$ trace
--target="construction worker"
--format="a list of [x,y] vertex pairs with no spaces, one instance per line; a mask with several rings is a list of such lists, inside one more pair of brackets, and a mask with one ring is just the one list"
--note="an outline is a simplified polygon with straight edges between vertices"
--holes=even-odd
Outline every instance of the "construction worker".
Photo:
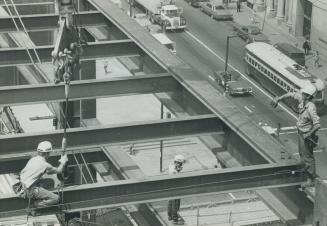
[[317,145],[318,141],[318,137],[316,133],[320,128],[320,119],[317,113],[315,104],[312,101],[316,93],[316,88],[313,86],[307,86],[300,91],[302,92],[290,92],[278,97],[273,100],[272,104],[275,108],[278,104],[278,102],[286,98],[292,98],[298,101],[299,103],[298,107],[299,111],[299,116],[296,124],[298,131],[298,138],[299,152],[301,159],[302,163],[304,164],[304,168],[308,175],[307,182],[307,186],[312,186],[315,176],[316,178],[315,169],[315,164],[313,150]]
[[[174,200],[169,200],[168,205],[168,220],[170,221],[172,220],[174,224],[181,225],[185,224],[183,219],[179,214],[178,212],[180,208],[180,199],[176,199]],[[179,154],[180,155],[176,155],[174,159],[174,162],[169,165],[169,174],[176,174],[181,172],[185,163],[185,159],[183,155]]]
[[57,168],[48,163],[47,160],[52,150],[52,144],[48,141],[43,141],[38,144],[37,151],[37,156],[32,157],[28,162],[23,170],[21,171],[19,179],[27,198],[31,199],[34,203],[34,207],[38,208],[45,207],[57,204],[59,201],[59,196],[56,194],[41,187],[39,183],[41,178],[45,174],[58,174],[62,173],[64,167],[68,160],[67,155],[62,155],[59,161],[60,164]]

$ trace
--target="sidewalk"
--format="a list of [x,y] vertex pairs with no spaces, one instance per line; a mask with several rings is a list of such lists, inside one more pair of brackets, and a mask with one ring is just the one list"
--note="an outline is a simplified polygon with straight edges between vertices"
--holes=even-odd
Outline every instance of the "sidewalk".
[[[283,22],[279,24],[277,20],[274,16],[272,18],[267,15],[263,26],[265,11],[261,12],[256,12],[255,21],[256,21],[255,25],[262,29],[263,27],[263,33],[268,36],[272,44],[280,42],[284,42],[292,44],[296,46],[302,50],[302,44],[305,38],[301,37],[295,37],[289,33],[289,27]],[[314,67],[314,62],[312,52],[312,50],[310,55],[306,56],[306,66],[308,67],[308,71],[326,82],[327,82],[327,59],[320,55],[320,67]],[[244,4],[243,4],[240,12],[236,12],[236,8],[232,4],[230,9],[234,14],[234,22],[242,25],[246,25],[253,24],[251,20],[253,17],[253,10],[249,8]]]

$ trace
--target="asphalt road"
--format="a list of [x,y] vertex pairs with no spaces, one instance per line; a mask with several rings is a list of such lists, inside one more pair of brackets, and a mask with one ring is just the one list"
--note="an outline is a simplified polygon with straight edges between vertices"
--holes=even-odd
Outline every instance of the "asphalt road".
[[[185,2],[180,0],[175,3],[182,7],[187,23],[187,29],[183,32],[167,32],[167,36],[172,40],[176,42],[177,55],[187,63],[191,65],[198,70],[202,72],[201,76],[212,84],[223,94],[223,89],[217,85],[212,76],[214,70],[224,70],[224,66],[227,35],[233,35],[232,21],[217,21],[212,19],[198,9],[190,6]],[[244,77],[244,79],[249,81],[254,89],[254,94],[251,96],[235,97],[225,96],[229,99],[242,111],[255,122],[260,125],[267,125],[276,128],[279,122],[282,127],[290,127],[295,125],[296,119],[296,114],[291,110],[280,106],[273,110],[270,105],[271,96],[267,90],[266,90],[246,75],[244,69],[243,60],[244,48],[246,43],[238,37],[230,39],[229,54],[229,59],[230,69],[238,70]],[[296,155],[297,151],[296,130],[282,132],[280,139],[286,146],[290,150]],[[326,135],[327,118],[326,115],[321,115],[322,129],[319,136]],[[321,146],[327,145],[322,138],[320,140]]]

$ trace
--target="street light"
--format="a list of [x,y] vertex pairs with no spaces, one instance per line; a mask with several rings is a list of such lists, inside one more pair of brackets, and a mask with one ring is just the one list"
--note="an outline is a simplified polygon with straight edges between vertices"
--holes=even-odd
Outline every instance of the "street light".
[[225,66],[224,71],[227,72],[228,66],[229,49],[229,39],[236,37],[239,37],[249,35],[248,33],[244,34],[230,35],[227,36],[226,48],[225,53]]
[[230,38],[239,37],[239,35],[228,35],[227,38],[227,40],[225,54],[225,66],[224,71],[227,72],[228,66],[229,49],[229,40]]

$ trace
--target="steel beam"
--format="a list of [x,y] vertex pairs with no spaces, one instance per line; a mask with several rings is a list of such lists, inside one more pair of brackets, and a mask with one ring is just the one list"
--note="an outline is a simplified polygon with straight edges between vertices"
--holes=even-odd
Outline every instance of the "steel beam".
[[[69,161],[69,166],[77,165],[76,161],[73,155],[77,158],[78,164],[83,164],[81,153],[86,160],[89,164],[108,161],[108,158],[100,148],[92,148],[94,149],[72,150],[67,152]],[[15,155],[17,156],[12,155],[9,157],[4,156],[0,157],[0,174],[16,173],[21,171],[24,167],[31,156],[35,155],[35,151],[29,153],[25,155]],[[52,155],[51,155],[48,161],[55,166],[59,165],[57,164],[61,154],[62,153],[58,152]]]
[[[20,17],[28,32],[35,31],[42,31],[58,29],[59,15],[55,14],[35,14],[31,15],[21,15]],[[83,28],[91,27],[106,26],[111,23],[100,13],[95,11],[89,11],[87,12],[81,12],[78,14],[73,14],[73,20],[78,22],[77,26]],[[23,29],[20,22],[17,16],[12,17],[0,17],[0,33],[15,32],[17,30],[13,21],[13,17],[15,19],[16,23],[19,27],[20,31],[24,30]]]
[[[92,99],[102,97],[124,95],[143,94],[165,92],[173,92],[182,88],[173,77],[168,74],[152,74],[154,75],[149,75],[130,77],[122,77],[111,79],[96,79],[75,81],[71,81],[69,98],[70,100],[85,99]],[[11,86],[7,87],[0,87],[0,105],[6,106],[11,105],[35,103],[54,102],[64,101],[65,97],[64,84],[48,84]]]
[[[222,133],[221,122],[216,116],[211,114],[209,115],[196,116],[170,119],[148,121],[98,127],[78,128],[67,129],[67,144],[69,148],[84,148],[88,147],[101,146],[105,144],[120,143],[135,141],[157,140],[161,139],[178,138],[193,136],[205,135],[218,133]],[[63,135],[63,129],[54,131],[38,133],[20,134],[8,135],[0,136],[0,156],[23,155],[35,149],[38,143],[43,140],[48,140],[52,142],[55,149],[60,149]]]
[[[126,39],[124,40],[105,41],[97,42],[91,42],[87,43],[87,45],[83,47],[83,54],[80,60],[94,60],[98,58],[114,57],[125,56],[136,56],[142,53],[142,51],[132,40]],[[25,47],[19,47],[15,48],[0,48],[0,66],[7,66],[28,65],[32,64],[28,54]],[[51,53],[55,46],[36,46],[35,49],[42,63],[48,62],[52,62]],[[33,49],[29,49],[31,56],[36,63],[37,59]]]
[[[94,209],[108,207],[114,207],[131,204],[143,203],[199,195],[231,192],[235,191],[298,185],[304,181],[303,175],[299,172],[302,166],[295,164],[268,164],[235,168],[219,170],[216,169],[186,173],[180,175],[160,176],[141,179],[135,179],[105,182],[105,183],[83,185],[65,188],[63,193],[64,197],[64,209],[68,211],[77,211]],[[12,195],[5,198],[0,199],[0,218],[26,214],[27,200],[22,199]],[[43,212],[44,210],[38,210]]]

